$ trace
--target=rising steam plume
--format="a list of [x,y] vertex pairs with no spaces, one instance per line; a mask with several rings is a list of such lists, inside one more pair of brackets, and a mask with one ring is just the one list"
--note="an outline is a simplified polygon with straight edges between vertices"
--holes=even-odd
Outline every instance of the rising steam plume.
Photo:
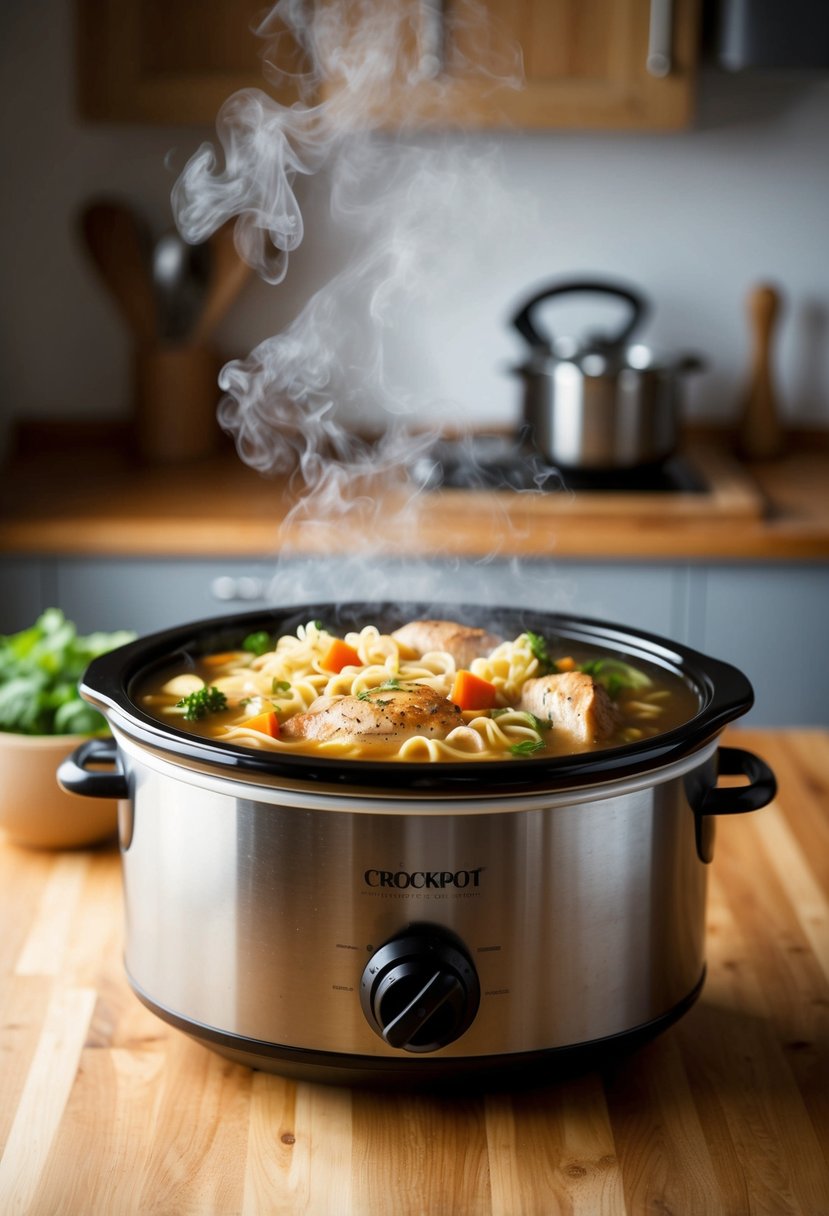
[[[405,309],[428,304],[428,295],[452,269],[453,230],[472,213],[482,228],[481,239],[499,240],[504,220],[496,156],[489,146],[460,147],[458,140],[412,138],[400,100],[409,95],[436,115],[451,102],[451,91],[439,69],[445,46],[467,46],[467,56],[454,49],[451,72],[455,80],[487,63],[491,87],[518,86],[521,76],[520,50],[511,46],[494,57],[484,6],[473,0],[442,7],[434,0],[334,0],[309,6],[298,0],[280,0],[255,31],[263,40],[265,73],[277,86],[286,84],[284,41],[286,29],[301,50],[301,64],[289,79],[298,100],[284,106],[260,89],[236,92],[221,108],[216,125],[219,149],[206,143],[191,158],[173,189],[173,209],[183,237],[196,244],[233,219],[237,251],[270,284],[281,284],[305,232],[295,187],[298,177],[316,175],[329,191],[331,216],[350,252],[344,268],[312,298],[288,328],[258,345],[247,358],[226,364],[221,374],[220,425],[233,435],[241,458],[263,473],[299,474],[292,523],[320,526],[346,512],[360,512],[368,546],[376,553],[382,546],[374,490],[382,482],[399,484],[418,447],[425,450],[435,438],[416,427],[429,403],[413,395],[388,366],[385,338],[405,317]],[[373,132],[378,115],[393,114],[394,137]],[[366,438],[365,419],[372,419],[378,433]],[[416,486],[405,507],[415,510]]]

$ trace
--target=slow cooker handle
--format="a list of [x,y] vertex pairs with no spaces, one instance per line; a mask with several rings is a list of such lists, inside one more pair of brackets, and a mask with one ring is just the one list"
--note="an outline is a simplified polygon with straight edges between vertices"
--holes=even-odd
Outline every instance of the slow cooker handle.
[[[127,799],[129,795],[126,777],[118,766],[118,749],[114,739],[109,737],[88,739],[59,765],[57,772],[58,783],[66,791],[77,795],[109,799]],[[106,770],[86,766],[103,764],[114,766]]]
[[555,296],[577,293],[592,293],[608,295],[622,300],[630,306],[631,314],[627,321],[614,338],[602,343],[609,348],[622,347],[641,323],[648,310],[644,297],[629,288],[599,280],[575,280],[551,285],[541,290],[525,303],[512,319],[512,324],[532,348],[548,350],[553,346],[551,336],[545,336],[535,325],[532,314],[539,304]]
[[697,811],[697,815],[716,815],[742,813],[760,809],[768,804],[776,794],[776,780],[772,771],[759,757],[743,749],[722,746],[718,751],[718,776],[745,776],[750,780],[748,785],[722,788],[716,787],[709,790]]
[[694,808],[696,849],[700,860],[706,864],[712,862],[714,849],[715,821],[710,817],[755,811],[767,805],[775,796],[777,787],[774,773],[759,757],[744,749],[721,746],[717,754],[717,776],[745,776],[750,781],[748,785],[721,788],[716,786],[708,789]]

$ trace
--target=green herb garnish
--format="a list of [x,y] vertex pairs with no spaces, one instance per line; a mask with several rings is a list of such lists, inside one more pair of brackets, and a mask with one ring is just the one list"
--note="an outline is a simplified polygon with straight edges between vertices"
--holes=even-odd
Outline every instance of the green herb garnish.
[[544,746],[544,742],[540,739],[527,739],[513,745],[509,749],[510,753],[517,756],[528,756],[540,751]]
[[651,685],[651,679],[642,672],[620,660],[609,658],[599,658],[580,665],[581,671],[592,676],[595,681],[603,685],[611,698],[616,699],[622,692],[643,689]]
[[[369,700],[373,693],[377,692],[393,690],[400,690],[401,686],[399,682],[396,678],[391,678],[384,682],[371,688],[363,690],[357,694],[357,698],[362,701]],[[391,699],[375,702],[382,706],[390,704]]]
[[273,679],[271,690],[272,694],[283,693],[291,692],[291,686],[289,682],[283,680]]
[[552,721],[548,719],[541,719],[529,711],[523,711],[533,727],[540,732],[550,730],[552,727]]
[[263,655],[272,648],[272,644],[270,636],[266,631],[258,631],[247,636],[242,643],[243,650],[253,653],[257,657]]
[[208,714],[222,711],[227,708],[227,699],[224,693],[214,686],[206,686],[192,692],[176,703],[177,708],[185,708],[184,719],[190,721],[199,720]]
[[123,631],[79,636],[74,624],[66,619],[61,609],[50,608],[43,613],[32,627],[14,634],[0,637],[0,730],[31,735],[107,733],[104,717],[81,699],[78,689],[79,681],[88,665],[94,658],[135,639],[135,633]]
[[539,668],[542,675],[550,674],[552,672],[556,671],[556,664],[550,655],[547,640],[541,635],[527,630],[525,635],[529,642],[531,652],[539,664]]

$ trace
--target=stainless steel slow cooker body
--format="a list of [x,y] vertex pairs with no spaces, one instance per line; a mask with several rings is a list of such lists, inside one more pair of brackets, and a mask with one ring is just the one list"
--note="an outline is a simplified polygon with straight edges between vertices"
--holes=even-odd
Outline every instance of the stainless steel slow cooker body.
[[[133,701],[134,686],[153,665],[178,653],[203,653],[258,628],[291,632],[299,622],[320,617],[345,629],[370,620],[388,628],[429,611],[422,606],[315,605],[198,624],[145,639],[94,662],[84,680],[84,695],[107,714],[114,740],[88,743],[60,770],[62,783],[80,793],[119,796],[126,916],[125,964],[135,993],[162,1017],[229,1057],[275,1071],[330,1080],[429,1084],[472,1074],[512,1076],[637,1041],[669,1024],[693,1002],[703,981],[706,865],[711,856],[713,815],[758,808],[774,794],[774,778],[761,760],[737,749],[717,748],[718,732],[752,703],[750,685],[736,669],[644,634],[596,622],[506,609],[487,612],[487,623],[507,636],[527,628],[573,641],[590,641],[670,666],[697,689],[701,709],[691,723],[652,742],[571,758],[436,765],[321,761],[311,757],[280,757],[199,739],[149,718]],[[717,769],[745,773],[748,786],[717,789]],[[452,616],[478,622],[481,609],[452,607]],[[118,771],[105,773],[91,766],[105,756],[115,757]]]

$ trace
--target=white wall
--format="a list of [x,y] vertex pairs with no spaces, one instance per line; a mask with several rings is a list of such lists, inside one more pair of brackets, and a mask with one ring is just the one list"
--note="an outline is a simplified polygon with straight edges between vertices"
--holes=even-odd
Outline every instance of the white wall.
[[[748,356],[744,298],[752,282],[770,277],[785,291],[786,305],[778,346],[780,390],[789,417],[829,424],[829,77],[734,77],[706,72],[701,80],[696,128],[676,135],[511,133],[469,140],[473,152],[492,146],[498,199],[511,202],[509,216],[487,214],[487,198],[478,199],[449,235],[453,268],[415,294],[389,341],[389,361],[399,382],[428,400],[454,400],[469,418],[506,422],[513,416],[518,388],[503,371],[520,350],[504,321],[520,297],[545,279],[587,271],[628,278],[651,296],[655,312],[645,337],[662,348],[703,352],[712,369],[690,386],[689,414],[725,419],[733,414]],[[67,0],[11,0],[0,7],[0,142],[4,181],[0,207],[0,403],[7,416],[124,416],[130,396],[129,344],[122,325],[82,254],[74,221],[82,201],[96,192],[118,193],[134,201],[158,231],[170,223],[168,195],[177,170],[208,131],[84,126],[73,117],[71,6]],[[275,289],[253,281],[219,334],[224,353],[237,356],[285,324],[346,254],[329,222],[322,180],[303,184],[307,236],[285,283]]]

